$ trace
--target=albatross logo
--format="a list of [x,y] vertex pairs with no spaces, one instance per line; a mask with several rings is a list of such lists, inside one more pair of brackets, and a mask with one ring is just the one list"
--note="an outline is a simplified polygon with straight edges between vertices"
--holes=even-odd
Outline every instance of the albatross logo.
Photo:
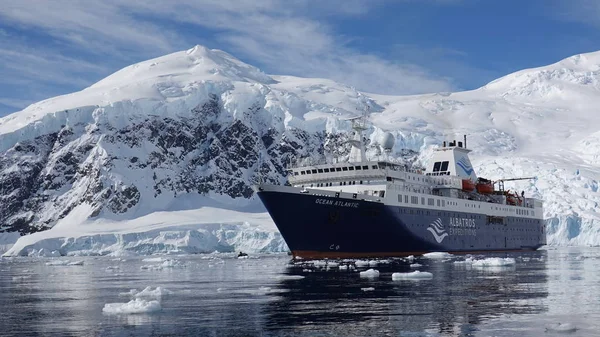
[[441,218],[438,218],[438,219],[431,223],[427,229],[430,233],[431,232],[435,239],[437,243],[441,243],[449,234],[445,231]]
[[474,170],[470,164],[468,163],[466,158],[464,157],[459,160],[458,160],[456,164],[468,175],[470,176],[473,172]]

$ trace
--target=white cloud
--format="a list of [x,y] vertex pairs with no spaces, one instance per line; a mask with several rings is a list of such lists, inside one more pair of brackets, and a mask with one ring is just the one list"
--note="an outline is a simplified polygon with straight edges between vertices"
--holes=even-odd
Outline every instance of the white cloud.
[[[71,83],[78,89],[118,69],[113,67],[188,48],[198,43],[209,41],[208,47],[222,49],[251,63],[261,66],[272,73],[331,78],[370,92],[405,94],[452,90],[451,81],[431,74],[425,69],[409,64],[400,63],[353,49],[346,44],[347,39],[328,23],[331,17],[368,15],[374,7],[384,4],[386,0],[338,0],[322,1],[312,0],[298,1],[276,0],[183,0],[161,1],[123,0],[88,1],[57,0],[53,1],[19,0],[0,5],[0,20],[24,31],[43,31],[51,39],[42,45],[34,46],[24,38],[18,41],[0,33],[0,61],[6,62],[0,69],[10,75],[0,79],[0,87],[10,81],[41,79],[48,82]],[[201,29],[205,37],[193,35],[193,29]],[[94,55],[93,61],[86,61],[83,55]],[[88,73],[88,77],[82,77],[80,73]],[[1,42],[12,39],[10,44]]]

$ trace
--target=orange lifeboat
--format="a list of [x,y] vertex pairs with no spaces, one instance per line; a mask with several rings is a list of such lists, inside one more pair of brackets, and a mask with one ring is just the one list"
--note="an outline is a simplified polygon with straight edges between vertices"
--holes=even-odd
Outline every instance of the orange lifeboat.
[[494,185],[491,183],[479,183],[477,184],[476,185],[476,189],[478,193],[483,194],[492,194],[494,191]]
[[467,179],[463,179],[462,182],[462,190],[467,191],[471,191],[475,190],[475,185],[471,180]]

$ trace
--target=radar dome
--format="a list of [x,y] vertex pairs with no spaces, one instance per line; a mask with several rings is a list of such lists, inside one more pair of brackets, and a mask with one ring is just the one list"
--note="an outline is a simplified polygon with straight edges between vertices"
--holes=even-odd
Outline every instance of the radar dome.
[[387,132],[382,136],[381,140],[382,148],[383,146],[384,150],[391,150],[394,146],[395,142],[395,138],[392,133],[388,132]]

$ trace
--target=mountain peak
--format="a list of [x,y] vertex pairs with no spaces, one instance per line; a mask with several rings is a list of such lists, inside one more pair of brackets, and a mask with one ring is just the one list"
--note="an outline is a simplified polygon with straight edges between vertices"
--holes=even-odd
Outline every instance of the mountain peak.
[[596,94],[600,89],[600,51],[572,56],[550,65],[518,71],[495,80],[486,85],[481,89],[492,93],[496,96],[501,96],[507,99],[541,99],[545,100],[551,97],[569,101],[573,99],[578,99],[581,95]]
[[128,84],[146,82],[150,81],[150,85],[162,82],[178,83],[183,85],[200,80],[246,82],[255,82],[263,84],[276,83],[273,79],[254,66],[249,65],[229,54],[220,50],[207,48],[201,45],[197,45],[190,49],[170,54],[131,65],[120,70],[91,86],[90,88],[111,87],[121,87]]

